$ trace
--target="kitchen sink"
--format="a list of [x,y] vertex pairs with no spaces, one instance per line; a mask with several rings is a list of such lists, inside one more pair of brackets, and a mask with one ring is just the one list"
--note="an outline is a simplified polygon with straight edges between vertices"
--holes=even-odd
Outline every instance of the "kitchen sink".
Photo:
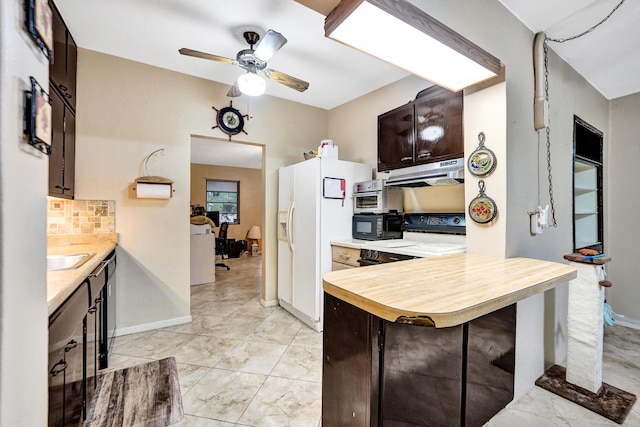
[[58,255],[51,255],[47,256],[47,271],[52,271],[70,269],[74,269],[80,267],[95,255],[95,253],[76,253],[78,254]]

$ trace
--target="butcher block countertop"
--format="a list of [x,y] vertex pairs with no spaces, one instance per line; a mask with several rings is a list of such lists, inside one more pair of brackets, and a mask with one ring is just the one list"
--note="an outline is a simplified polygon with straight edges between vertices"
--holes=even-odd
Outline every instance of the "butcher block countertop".
[[58,255],[84,253],[84,252],[95,253],[87,262],[77,268],[47,272],[47,300],[49,317],[62,304],[111,252],[117,246],[118,236],[115,232],[91,235],[67,236],[48,236],[47,255]]
[[394,322],[401,318],[428,318],[438,328],[456,326],[502,308],[571,280],[577,276],[576,270],[566,264],[526,258],[500,258],[464,253],[418,259],[331,272],[323,275],[323,287],[325,292],[381,318]]

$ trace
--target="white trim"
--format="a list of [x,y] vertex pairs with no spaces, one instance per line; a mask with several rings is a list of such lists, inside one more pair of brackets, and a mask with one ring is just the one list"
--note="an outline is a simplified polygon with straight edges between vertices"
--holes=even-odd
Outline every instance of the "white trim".
[[132,326],[121,328],[117,328],[115,332],[115,336],[120,336],[152,330],[157,329],[173,326],[184,324],[192,322],[192,318],[189,314],[189,316],[180,317],[149,323]]
[[294,307],[290,304],[280,299],[279,305],[284,309],[296,317],[301,321],[310,327],[317,332],[323,332],[323,326],[321,321],[313,319],[304,313]]
[[278,304],[278,300],[270,300],[266,301],[263,299],[261,299],[260,302],[261,305],[266,308],[266,307],[270,307],[277,306]]

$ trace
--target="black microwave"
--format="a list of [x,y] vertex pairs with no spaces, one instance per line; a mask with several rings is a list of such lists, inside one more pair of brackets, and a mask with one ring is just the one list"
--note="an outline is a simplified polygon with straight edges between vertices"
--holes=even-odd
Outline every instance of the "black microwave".
[[403,218],[402,214],[390,213],[385,214],[355,214],[352,218],[352,235],[353,239],[372,240],[401,239],[403,236],[402,228]]

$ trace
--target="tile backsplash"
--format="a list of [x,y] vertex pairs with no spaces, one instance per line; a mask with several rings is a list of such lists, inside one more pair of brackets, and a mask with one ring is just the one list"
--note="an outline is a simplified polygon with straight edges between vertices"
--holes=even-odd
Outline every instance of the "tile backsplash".
[[71,200],[52,198],[47,198],[47,235],[54,235],[110,233],[115,233],[115,201],[109,200]]

